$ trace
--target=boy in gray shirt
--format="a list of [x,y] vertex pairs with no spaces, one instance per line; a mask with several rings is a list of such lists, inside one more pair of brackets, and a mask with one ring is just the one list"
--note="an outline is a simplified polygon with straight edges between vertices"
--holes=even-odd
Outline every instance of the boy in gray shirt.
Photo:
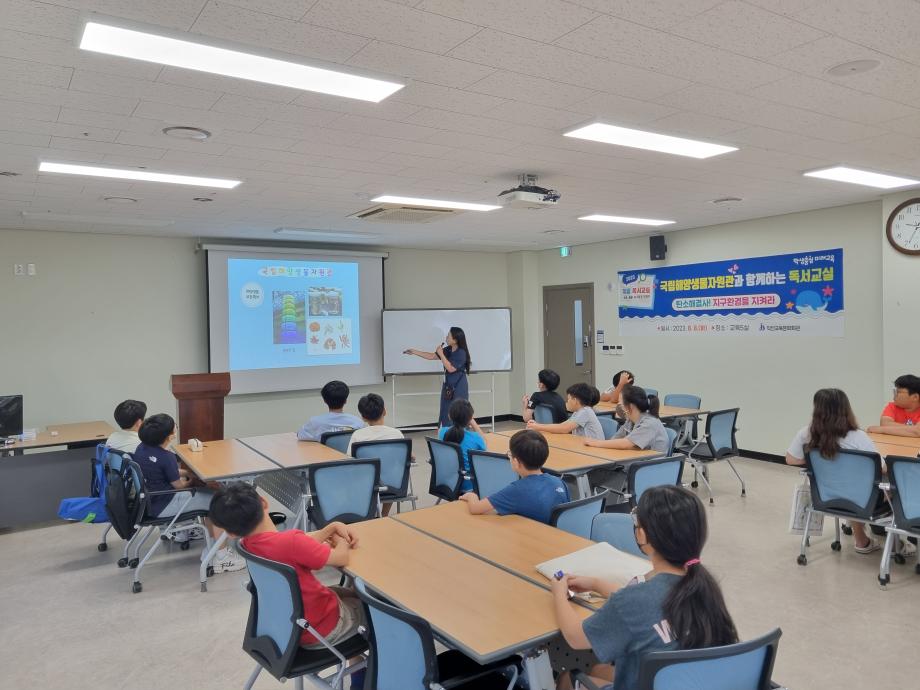
[[572,413],[568,420],[555,424],[540,424],[532,420],[527,423],[527,428],[534,430],[548,433],[571,434],[601,441],[605,438],[602,427],[592,407],[599,401],[600,393],[596,388],[585,383],[578,383],[569,387],[566,392],[566,408]]

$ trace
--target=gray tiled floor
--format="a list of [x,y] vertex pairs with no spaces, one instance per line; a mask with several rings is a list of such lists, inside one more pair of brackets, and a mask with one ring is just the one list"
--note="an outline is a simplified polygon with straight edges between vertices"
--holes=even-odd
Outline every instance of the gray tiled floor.
[[[253,665],[239,648],[249,597],[242,589],[245,573],[219,575],[210,580],[208,594],[198,593],[195,551],[160,553],[145,570],[143,594],[130,594],[130,572],[114,567],[120,550],[116,544],[104,554],[95,550],[101,527],[76,524],[0,535],[0,688],[61,687],[98,690],[111,688],[197,690],[241,687]],[[717,504],[710,509],[711,540],[702,558],[720,579],[742,637],[749,638],[778,625],[784,631],[774,677],[794,690],[916,686],[916,673],[911,669],[920,635],[920,577],[913,573],[914,560],[894,568],[889,590],[881,591],[876,583],[877,557],[854,554],[851,541],[845,537],[843,553],[831,553],[828,536],[814,541],[808,567],[796,566],[797,539],[786,533],[790,498],[799,477],[794,469],[744,459],[737,464],[748,484],[748,497],[741,499],[735,477],[722,464],[711,469]],[[423,461],[415,471],[415,486],[421,495],[428,489],[428,467]],[[256,688],[280,687],[272,678],[263,675]],[[420,434],[415,443],[417,458],[428,457]],[[423,573],[406,573],[424,585]]]

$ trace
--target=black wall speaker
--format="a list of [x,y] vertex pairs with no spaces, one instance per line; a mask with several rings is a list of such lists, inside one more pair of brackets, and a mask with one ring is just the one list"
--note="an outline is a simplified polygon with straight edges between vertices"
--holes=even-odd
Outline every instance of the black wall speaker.
[[658,236],[652,236],[649,238],[650,260],[655,261],[663,260],[666,258],[667,246],[665,242],[665,238],[662,234]]

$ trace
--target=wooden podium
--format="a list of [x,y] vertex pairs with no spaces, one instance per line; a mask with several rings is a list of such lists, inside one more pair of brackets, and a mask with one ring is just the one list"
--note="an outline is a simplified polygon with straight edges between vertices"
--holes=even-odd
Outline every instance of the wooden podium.
[[193,437],[203,441],[222,440],[224,436],[224,399],[231,389],[230,373],[175,374],[170,377],[170,388],[178,402],[180,443],[185,443]]

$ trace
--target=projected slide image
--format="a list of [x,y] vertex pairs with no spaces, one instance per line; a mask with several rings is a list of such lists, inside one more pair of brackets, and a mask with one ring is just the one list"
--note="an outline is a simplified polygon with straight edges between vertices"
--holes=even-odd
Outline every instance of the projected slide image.
[[273,291],[273,312],[274,344],[302,344],[306,342],[305,316],[304,312],[305,306],[304,293],[300,291]]
[[311,287],[309,290],[309,316],[342,316],[342,289],[337,287]]
[[350,354],[352,350],[351,319],[315,319],[311,318],[308,324],[309,329],[308,354]]

